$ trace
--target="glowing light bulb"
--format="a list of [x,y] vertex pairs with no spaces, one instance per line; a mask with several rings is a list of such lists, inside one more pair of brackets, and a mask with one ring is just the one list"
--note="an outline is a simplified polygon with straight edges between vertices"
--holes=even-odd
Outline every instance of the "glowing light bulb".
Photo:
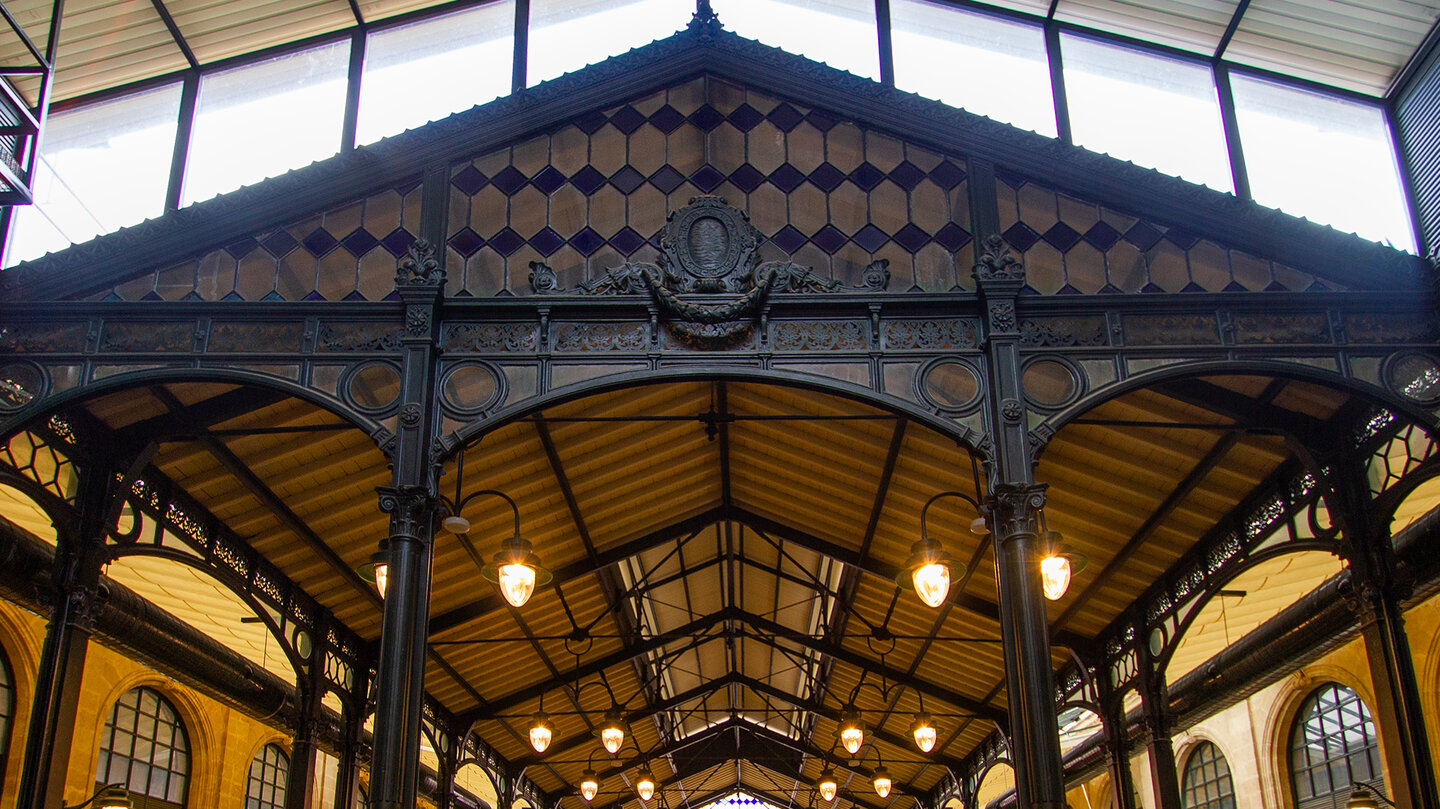
[[607,726],[601,730],[601,738],[602,744],[608,753],[615,755],[623,743],[624,737],[624,730],[617,726]]
[[383,600],[386,594],[388,579],[388,563],[378,563],[373,567],[374,584],[379,595]]
[[549,746],[553,738],[553,728],[547,715],[543,713],[538,713],[533,717],[529,732],[529,740],[532,747],[537,753],[543,753]]
[[831,774],[827,770],[821,777],[817,785],[820,795],[824,801],[829,802],[833,801],[838,793],[838,783]]
[[594,770],[587,769],[584,773],[580,786],[581,796],[587,803],[593,801],[597,794],[600,786],[597,775]]
[[923,603],[933,608],[937,608],[945,602],[950,586],[950,570],[947,565],[932,562],[918,567],[911,573],[916,593]]
[[863,742],[863,730],[857,727],[851,727],[843,729],[840,735],[842,746],[852,755],[857,754]]
[[498,572],[498,581],[502,594],[511,605],[518,608],[524,605],[529,599],[534,590],[536,577],[535,569],[527,565],[514,563],[500,565]]
[[1062,555],[1053,555],[1043,558],[1040,565],[1043,593],[1048,600],[1058,600],[1066,594],[1071,581],[1072,570],[1070,559]]
[[927,753],[933,750],[937,740],[938,732],[928,714],[918,714],[915,718],[911,731],[917,745],[922,751]]
[[887,798],[891,791],[892,787],[892,781],[885,767],[881,766],[874,771],[872,781],[873,787],[880,798]]
[[639,796],[642,801],[647,802],[653,797],[656,786],[654,781],[648,771],[642,771],[636,783],[636,789]]

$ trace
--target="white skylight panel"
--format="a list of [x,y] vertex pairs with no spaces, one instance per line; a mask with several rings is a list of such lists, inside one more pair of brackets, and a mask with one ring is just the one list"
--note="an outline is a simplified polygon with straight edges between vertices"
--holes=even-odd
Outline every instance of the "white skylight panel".
[[669,0],[532,0],[530,7],[526,80],[530,86],[546,81],[669,36],[686,26],[694,10],[694,4]]
[[872,0],[712,0],[712,7],[727,28],[741,35],[867,78],[878,80],[880,76],[875,6]]

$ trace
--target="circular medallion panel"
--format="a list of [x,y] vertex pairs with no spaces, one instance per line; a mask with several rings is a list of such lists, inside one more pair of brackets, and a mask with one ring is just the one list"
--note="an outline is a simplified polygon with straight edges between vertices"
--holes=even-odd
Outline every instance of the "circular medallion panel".
[[1026,396],[1031,402],[1044,407],[1058,407],[1073,401],[1081,391],[1078,375],[1066,364],[1054,359],[1042,359],[1030,363],[1023,369],[1022,384]]
[[369,412],[384,411],[398,400],[401,390],[401,379],[398,369],[388,363],[372,362],[359,367],[350,374],[344,388],[348,397],[357,408]]
[[442,383],[442,396],[446,405],[453,410],[461,414],[470,415],[481,413],[495,402],[501,391],[501,383],[497,374],[489,366],[481,364],[464,364],[453,368],[446,375]]
[[977,372],[967,364],[954,360],[942,360],[931,365],[922,372],[920,389],[925,398],[936,407],[945,411],[959,411],[971,406],[979,399],[980,383]]
[[0,411],[7,412],[19,410],[33,401],[43,393],[45,378],[43,371],[31,362],[13,361],[0,365]]
[[1440,402],[1440,362],[1430,355],[1418,353],[1409,353],[1396,358],[1388,365],[1387,380],[1390,386],[1403,397],[1423,405],[1428,405]]

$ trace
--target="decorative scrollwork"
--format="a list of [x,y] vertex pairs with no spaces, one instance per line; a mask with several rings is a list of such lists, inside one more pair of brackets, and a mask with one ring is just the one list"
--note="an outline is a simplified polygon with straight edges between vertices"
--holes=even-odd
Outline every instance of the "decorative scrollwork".
[[1025,412],[1019,400],[1012,398],[1006,398],[1001,403],[1001,415],[1007,422],[1014,423],[1019,422]]
[[396,287],[441,287],[445,281],[445,272],[438,260],[434,246],[426,239],[416,239],[397,263],[397,272],[395,280]]
[[1106,324],[1103,317],[1075,317],[1071,318],[1025,318],[1020,325],[1020,344],[1024,346],[1041,347],[1102,346],[1108,345]]
[[991,330],[997,332],[1013,332],[1016,325],[1016,317],[1015,304],[1011,299],[992,300],[989,307],[990,323]]
[[996,536],[1001,540],[1019,534],[1035,534],[1038,530],[1039,511],[1045,505],[1047,484],[1003,484],[997,484],[990,500],[990,506],[994,514]]
[[984,239],[982,250],[973,269],[973,276],[979,281],[1004,280],[1025,280],[1025,273],[1023,265],[1014,255],[1002,236],[998,234],[992,234]]
[[502,352],[531,351],[535,349],[537,340],[537,328],[534,324],[526,323],[497,325],[493,324],[462,323],[445,325],[440,346],[448,351]]

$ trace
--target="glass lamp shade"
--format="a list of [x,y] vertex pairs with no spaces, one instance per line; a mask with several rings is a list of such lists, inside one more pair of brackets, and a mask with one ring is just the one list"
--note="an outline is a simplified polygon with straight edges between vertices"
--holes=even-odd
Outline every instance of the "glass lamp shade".
[[1362,787],[1356,786],[1346,804],[1346,809],[1379,809],[1379,805],[1375,799],[1371,796],[1367,790]]
[[854,706],[848,706],[842,710],[839,729],[839,735],[840,741],[845,750],[853,756],[857,754],[864,741],[864,731],[859,712]]
[[587,803],[593,801],[598,794],[600,783],[596,772],[592,769],[588,769],[584,771],[580,785],[580,792],[582,797]]
[[947,596],[950,585],[950,571],[947,565],[936,563],[921,565],[912,572],[912,579],[917,596],[928,606],[936,608],[943,604]]
[[912,545],[910,555],[896,578],[896,584],[903,589],[914,589],[923,603],[933,607],[939,607],[946,601],[952,576],[964,574],[965,565],[953,559],[936,540],[923,538]]
[[380,597],[384,599],[386,594],[388,581],[388,562],[382,562],[376,564],[373,569],[373,577],[375,586]]
[[593,801],[598,794],[600,784],[596,772],[592,769],[588,769],[584,772],[580,786],[580,792],[583,799],[587,802]]
[[532,747],[537,753],[543,753],[549,746],[553,738],[553,726],[548,715],[542,712],[533,715],[529,730],[529,740]]
[[641,801],[648,802],[653,796],[656,788],[656,784],[648,768],[642,768],[639,773],[635,785],[637,793]]
[[872,776],[872,784],[878,796],[883,799],[888,797],[891,791],[893,783],[887,769],[883,765],[876,768]]
[[602,745],[609,754],[615,755],[623,744],[625,733],[621,715],[618,708],[613,708],[605,714],[604,723],[599,731]]
[[385,598],[388,580],[388,555],[387,541],[382,541],[380,550],[370,556],[366,563],[357,568],[357,574],[364,580],[373,584],[382,600]]
[[1043,558],[1040,563],[1043,593],[1048,600],[1058,600],[1064,596],[1068,590],[1072,575],[1072,568],[1070,559],[1063,555],[1050,555]]
[[93,806],[97,809],[132,809],[133,805],[129,792],[124,787],[117,785],[111,785],[104,788],[95,796]]
[[485,565],[481,571],[483,577],[497,585],[506,601],[516,608],[523,606],[530,598],[536,587],[548,584],[553,578],[552,573],[543,567],[530,542],[517,535],[504,541],[490,563]]
[[921,751],[927,753],[932,751],[936,743],[938,732],[929,713],[922,713],[916,715],[911,727],[911,733]]
[[833,801],[838,793],[838,783],[835,778],[832,771],[827,768],[821,775],[817,783],[817,788],[822,799],[827,802]]

